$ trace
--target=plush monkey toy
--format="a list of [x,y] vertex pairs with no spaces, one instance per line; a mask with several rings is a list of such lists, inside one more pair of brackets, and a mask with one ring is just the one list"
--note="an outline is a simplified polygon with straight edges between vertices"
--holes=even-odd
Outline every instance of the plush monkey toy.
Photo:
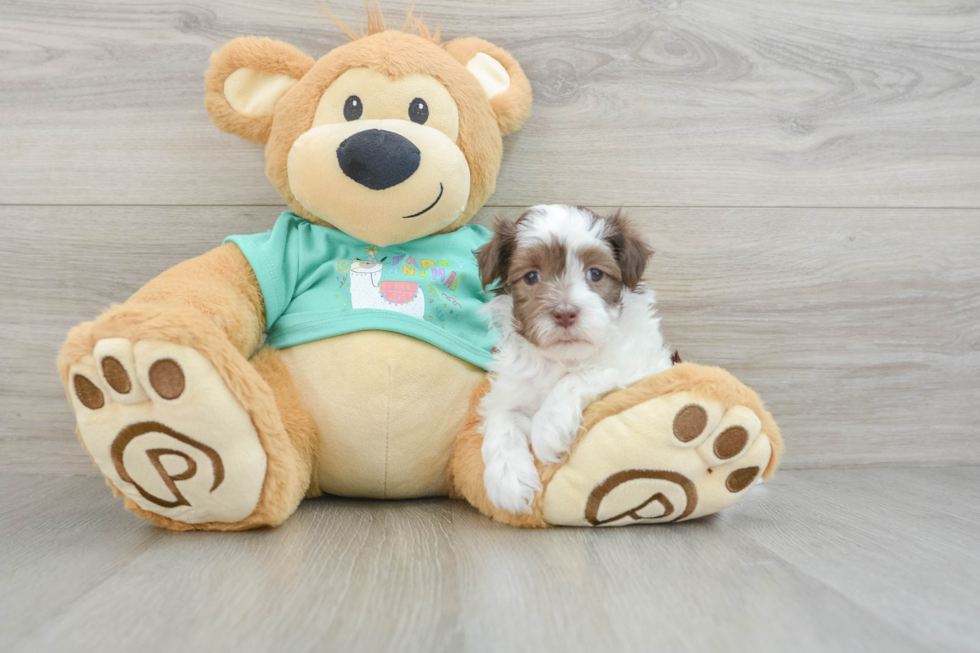
[[782,448],[779,431],[755,394],[721,369],[682,364],[589,406],[572,452],[562,464],[540,465],[542,485],[531,514],[513,515],[496,509],[485,497],[476,407],[493,345],[479,307],[491,297],[482,292],[473,251],[490,238],[487,229],[466,223],[493,193],[502,155],[502,136],[519,129],[531,110],[531,86],[509,53],[479,38],[463,38],[441,43],[419,21],[410,19],[403,31],[385,30],[373,20],[371,32],[315,60],[287,44],[260,38],[236,38],[213,55],[206,79],[206,107],[219,129],[265,146],[268,177],[289,206],[265,234],[231,236],[218,248],[164,272],[123,303],[70,331],[58,364],[78,425],[80,440],[126,508],[162,527],[178,530],[238,530],[280,524],[306,496],[328,493],[356,497],[404,498],[446,495],[461,497],[497,520],[524,527],[621,525],[690,519],[717,511],[742,497],[759,477],[773,474]]

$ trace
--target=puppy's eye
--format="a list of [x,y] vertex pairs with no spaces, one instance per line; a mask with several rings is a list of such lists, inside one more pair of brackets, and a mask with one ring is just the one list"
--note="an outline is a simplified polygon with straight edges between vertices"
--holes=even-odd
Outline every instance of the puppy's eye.
[[588,271],[586,275],[588,280],[594,282],[598,282],[603,278],[604,274],[602,271],[596,268],[593,268]]
[[363,110],[363,104],[360,98],[356,94],[348,97],[345,103],[343,111],[345,119],[348,121],[354,121],[361,117]]
[[409,116],[412,121],[419,124],[423,124],[427,121],[429,114],[427,103],[421,98],[414,98],[409,106]]
[[525,282],[529,285],[534,285],[540,281],[540,274],[536,271],[532,271],[525,274],[523,278]]

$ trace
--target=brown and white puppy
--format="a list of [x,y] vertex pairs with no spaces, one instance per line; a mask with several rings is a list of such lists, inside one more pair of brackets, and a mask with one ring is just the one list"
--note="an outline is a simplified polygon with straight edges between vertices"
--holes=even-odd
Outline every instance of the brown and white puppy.
[[484,480],[490,500],[498,507],[515,513],[529,512],[540,483],[528,442],[539,460],[556,463],[574,442],[584,407],[606,393],[672,367],[671,352],[665,347],[654,312],[655,295],[640,284],[651,250],[619,212],[605,218],[586,209],[557,205],[531,207],[516,223],[499,221],[493,238],[477,252],[482,284],[498,295],[487,304],[500,337],[492,368],[491,387],[481,402],[483,444],[482,453],[486,466]]

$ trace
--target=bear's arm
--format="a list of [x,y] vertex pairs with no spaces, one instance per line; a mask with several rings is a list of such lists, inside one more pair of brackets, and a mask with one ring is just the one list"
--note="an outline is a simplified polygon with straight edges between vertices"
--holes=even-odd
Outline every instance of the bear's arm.
[[226,243],[200,256],[185,261],[167,270],[147,283],[127,301],[126,305],[156,305],[192,308],[210,320],[226,334],[233,345],[245,356],[250,356],[259,345],[265,326],[265,308],[259,284],[252,268],[235,243]]

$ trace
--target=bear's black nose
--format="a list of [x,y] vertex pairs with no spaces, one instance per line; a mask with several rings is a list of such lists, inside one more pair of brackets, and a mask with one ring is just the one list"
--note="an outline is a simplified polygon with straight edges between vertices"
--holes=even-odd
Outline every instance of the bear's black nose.
[[420,150],[406,138],[394,132],[377,129],[369,129],[357,133],[344,140],[337,148],[337,156],[340,167],[347,176],[363,186],[375,190],[382,190],[396,185],[408,179],[418,169],[420,162]]

